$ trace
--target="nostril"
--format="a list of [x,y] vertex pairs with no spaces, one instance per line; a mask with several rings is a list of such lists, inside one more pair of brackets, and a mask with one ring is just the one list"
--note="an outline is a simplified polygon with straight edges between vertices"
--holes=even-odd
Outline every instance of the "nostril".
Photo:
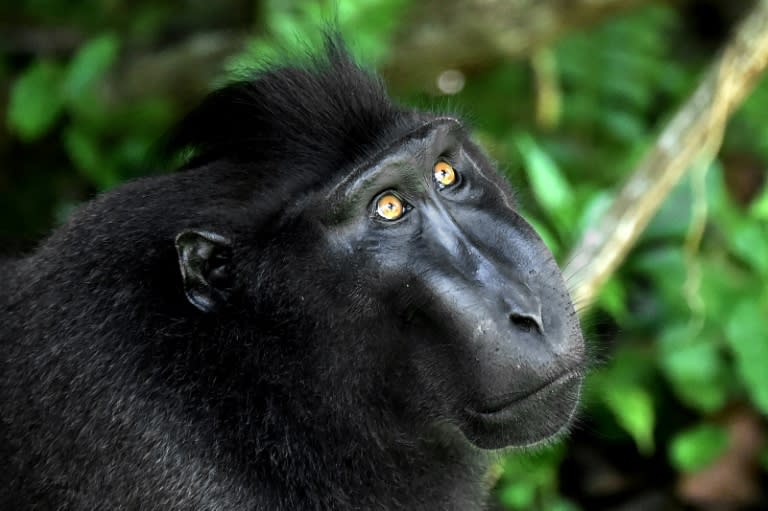
[[540,322],[532,316],[524,314],[512,313],[509,316],[512,323],[518,328],[524,332],[530,333],[535,331],[543,334],[542,329]]

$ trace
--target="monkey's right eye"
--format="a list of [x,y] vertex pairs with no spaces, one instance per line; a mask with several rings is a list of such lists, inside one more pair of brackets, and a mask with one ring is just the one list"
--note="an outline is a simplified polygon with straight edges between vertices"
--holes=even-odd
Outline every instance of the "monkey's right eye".
[[457,174],[455,170],[451,165],[444,161],[439,161],[434,165],[433,172],[434,178],[441,188],[453,185],[457,182]]
[[406,211],[406,204],[397,196],[391,193],[383,193],[376,201],[376,214],[380,217],[388,221],[393,221],[402,217]]

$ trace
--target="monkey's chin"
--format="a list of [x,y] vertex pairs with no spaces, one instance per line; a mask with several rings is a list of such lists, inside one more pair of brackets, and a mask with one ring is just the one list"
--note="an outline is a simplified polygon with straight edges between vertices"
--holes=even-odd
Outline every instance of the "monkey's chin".
[[574,416],[579,401],[581,385],[583,377],[578,371],[566,374],[530,395],[490,412],[474,410],[466,407],[464,420],[460,429],[469,442],[479,448],[488,450],[512,447],[523,447],[532,446],[549,440],[567,430]]

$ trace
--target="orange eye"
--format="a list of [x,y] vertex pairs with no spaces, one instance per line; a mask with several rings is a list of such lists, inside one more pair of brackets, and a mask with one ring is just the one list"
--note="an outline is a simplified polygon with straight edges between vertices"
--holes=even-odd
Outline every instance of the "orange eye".
[[405,209],[403,202],[395,195],[387,193],[381,196],[376,203],[376,213],[381,217],[389,221],[396,220],[403,216]]
[[438,184],[442,186],[449,186],[455,183],[457,179],[457,174],[451,165],[443,161],[439,161],[434,165],[433,172],[434,177]]

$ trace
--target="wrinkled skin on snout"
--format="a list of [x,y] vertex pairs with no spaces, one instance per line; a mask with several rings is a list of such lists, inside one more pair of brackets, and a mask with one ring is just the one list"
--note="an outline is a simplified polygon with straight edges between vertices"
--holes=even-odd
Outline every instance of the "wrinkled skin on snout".
[[[584,359],[584,347],[578,320],[564,283],[550,252],[527,222],[516,212],[510,189],[454,119],[447,118],[430,121],[354,169],[351,173],[300,205],[301,216],[315,218],[320,239],[317,261],[345,275],[343,282],[329,283],[325,294],[337,307],[342,304],[360,321],[356,331],[372,332],[385,368],[374,391],[403,406],[402,414],[457,427],[472,444],[486,449],[536,444],[567,428],[578,402]],[[404,207],[400,217],[391,221],[376,213],[378,198],[395,195]],[[443,187],[434,176],[435,162],[447,162],[456,172],[454,183]],[[395,325],[379,324],[380,317],[399,318]],[[413,394],[422,396],[414,404]]]

